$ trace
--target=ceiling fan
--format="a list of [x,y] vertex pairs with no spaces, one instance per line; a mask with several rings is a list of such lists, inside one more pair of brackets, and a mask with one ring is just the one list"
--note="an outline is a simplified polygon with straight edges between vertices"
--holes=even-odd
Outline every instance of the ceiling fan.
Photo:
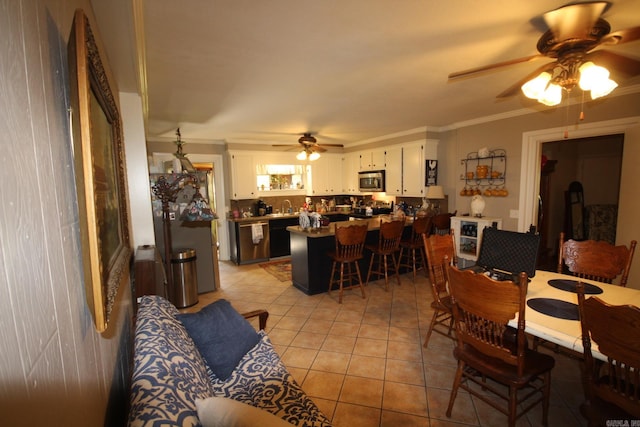
[[[323,144],[322,146],[318,144],[317,139],[313,136],[311,132],[306,132],[298,139],[298,143],[302,146],[302,150],[300,153],[300,160],[303,160],[309,157],[309,159],[313,160],[319,157],[319,153],[322,153],[327,151],[326,147],[343,147],[343,144]],[[291,145],[281,145],[275,144],[274,147],[283,146],[289,147]],[[301,154],[304,153],[304,156]]]
[[[592,1],[594,2],[571,3],[546,13],[542,17],[549,29],[541,36],[537,43],[538,54],[452,73],[448,76],[449,80],[474,76],[479,73],[543,58],[550,58],[556,60],[540,67],[498,95],[497,98],[505,98],[515,95],[521,87],[527,97],[535,97],[541,102],[547,105],[556,105],[561,101],[562,91],[570,92],[577,84],[584,90],[591,90],[592,98],[606,95],[618,85],[613,80],[607,79],[609,70],[622,77],[630,77],[640,74],[640,61],[603,49],[593,50],[601,46],[627,43],[640,39],[640,26],[612,32],[610,24],[599,16],[612,4],[605,1]],[[606,86],[602,91],[584,88],[582,78],[586,72],[586,68],[598,63],[597,72],[606,73]],[[528,84],[537,78],[541,78],[534,87],[537,91],[530,96],[523,86]],[[552,99],[544,99],[544,90],[555,90]]]

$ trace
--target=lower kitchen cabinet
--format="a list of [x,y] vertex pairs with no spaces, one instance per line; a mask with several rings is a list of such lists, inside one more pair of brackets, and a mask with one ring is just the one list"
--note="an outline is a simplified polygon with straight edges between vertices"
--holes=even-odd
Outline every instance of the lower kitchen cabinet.
[[276,258],[291,255],[289,231],[286,230],[287,226],[298,225],[299,220],[297,216],[292,218],[272,219],[269,220],[270,252],[269,258]]
[[455,240],[456,250],[459,262],[459,267],[463,268],[475,265],[482,240],[482,233],[485,227],[495,226],[500,229],[502,228],[502,218],[481,217],[481,218],[469,216],[455,216],[451,218],[451,227],[453,230]]

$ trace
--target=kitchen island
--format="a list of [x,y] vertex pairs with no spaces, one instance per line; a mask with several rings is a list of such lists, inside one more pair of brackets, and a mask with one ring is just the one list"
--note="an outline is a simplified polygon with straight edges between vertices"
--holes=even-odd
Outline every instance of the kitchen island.
[[[365,244],[378,244],[381,217],[375,217],[368,219],[357,219],[350,221],[331,222],[328,226],[315,229],[302,229],[298,226],[287,226],[290,236],[292,275],[292,282],[294,286],[309,295],[327,292],[331,275],[332,261],[326,253],[335,249],[335,228],[343,226],[368,224],[368,231]],[[365,248],[363,259],[359,262],[363,283],[366,279],[371,255]],[[404,234],[409,235],[411,231],[412,220],[407,217]]]

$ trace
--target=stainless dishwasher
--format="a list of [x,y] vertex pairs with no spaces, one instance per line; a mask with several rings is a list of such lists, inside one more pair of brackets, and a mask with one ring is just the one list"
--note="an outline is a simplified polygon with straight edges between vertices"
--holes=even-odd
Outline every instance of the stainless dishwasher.
[[[269,225],[268,221],[257,221],[253,222],[245,222],[238,224],[239,256],[239,264],[242,264],[269,260],[270,255],[269,250],[270,246]],[[261,227],[262,237],[258,239],[252,229],[254,225]]]

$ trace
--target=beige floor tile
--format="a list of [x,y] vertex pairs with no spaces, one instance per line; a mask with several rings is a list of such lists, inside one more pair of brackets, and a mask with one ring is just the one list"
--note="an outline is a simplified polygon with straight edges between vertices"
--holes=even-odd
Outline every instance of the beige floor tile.
[[295,347],[289,347],[281,357],[281,358],[286,367],[287,366],[309,369],[315,359],[318,351],[314,349],[310,349]]
[[312,319],[308,319],[305,323],[301,329],[301,331],[319,333],[324,334],[328,334],[333,326],[334,322],[332,321],[326,320]]
[[389,340],[387,350],[387,357],[390,359],[395,359],[419,362],[422,360],[422,355],[421,344],[418,342],[390,341]]
[[357,355],[355,354],[351,356],[351,360],[347,371],[348,375],[364,377],[383,380],[385,377],[385,358]]
[[450,419],[446,416],[446,412],[450,395],[450,390],[445,390],[427,387],[427,391],[429,408],[429,417],[432,419],[439,419],[444,421],[461,423],[473,425],[479,425],[474,405],[469,394],[462,391],[458,393],[453,407]]
[[344,353],[324,351],[319,351],[311,367],[312,370],[345,374],[347,371],[351,357],[350,353]]
[[389,340],[396,341],[401,341],[413,343],[420,342],[420,334],[419,329],[415,328],[406,328],[391,326],[389,329]]
[[357,405],[340,402],[338,402],[333,419],[333,423],[335,427],[378,427],[380,424],[381,409]]
[[275,327],[282,329],[286,329],[295,331],[299,331],[304,323],[306,322],[306,318],[302,317],[288,316],[283,316],[278,322]]
[[317,349],[320,349],[327,335],[325,334],[319,334],[311,332],[304,332],[300,331],[295,337],[290,344],[290,346],[297,347]]
[[360,326],[358,323],[334,322],[329,331],[329,335],[336,335],[343,336],[356,337],[358,333]]
[[362,313],[358,312],[342,311],[340,311],[335,318],[335,321],[339,322],[354,323],[360,324],[362,320]]
[[303,390],[310,396],[313,398],[321,398],[323,399],[337,401],[340,394],[345,375],[341,374],[322,372],[310,370],[307,374],[305,380],[302,385]]
[[289,316],[299,317],[302,318],[306,318],[310,316],[310,312],[308,308],[308,307],[297,305],[293,305],[287,313],[286,315]]
[[421,386],[410,385],[385,381],[384,387],[383,404],[382,409],[410,414],[424,417],[428,416],[427,400],[426,395],[425,388]]
[[383,381],[369,378],[358,377],[347,375],[344,380],[343,386],[339,398],[339,402],[342,402],[377,408],[381,407],[384,382]]
[[303,384],[304,381],[308,372],[308,369],[299,368],[293,367],[289,366],[291,367],[287,367],[287,369],[291,374],[296,382],[300,385]]
[[272,328],[268,333],[268,335],[272,343],[280,345],[289,346],[297,334],[297,332],[292,330],[276,328]]
[[338,313],[339,309],[337,308],[334,309],[330,308],[315,308],[310,314],[310,319],[317,319],[329,321],[333,321],[336,317]]
[[364,338],[357,338],[353,354],[368,356],[379,357],[386,357],[387,345],[387,341],[383,340]]
[[421,417],[392,411],[384,410],[383,409],[381,418],[380,427],[430,427],[430,420],[426,417]]
[[329,400],[316,397],[312,399],[321,412],[330,420],[332,419],[334,414],[337,403],[335,400]]
[[356,342],[356,337],[345,336],[335,335],[328,335],[323,344],[321,349],[325,351],[333,351],[347,353],[352,353]]
[[401,360],[387,359],[385,374],[385,380],[394,382],[424,386],[425,382],[424,367],[422,363]]
[[369,338],[383,340],[388,340],[388,333],[389,327],[386,325],[382,325],[366,324],[362,323],[358,333],[358,337],[365,338]]

